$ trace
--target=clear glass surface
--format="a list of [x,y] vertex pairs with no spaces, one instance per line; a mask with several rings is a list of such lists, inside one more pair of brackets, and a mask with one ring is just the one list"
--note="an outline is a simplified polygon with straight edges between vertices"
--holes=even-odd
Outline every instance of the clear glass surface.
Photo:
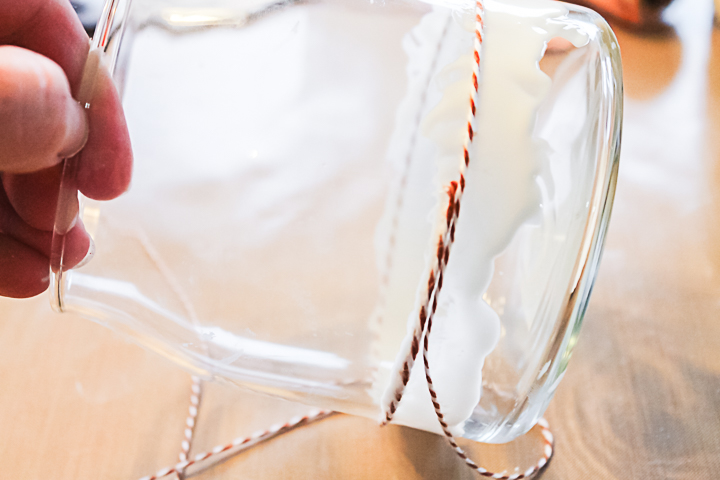
[[[379,419],[382,408],[379,393],[395,373],[392,366],[404,336],[425,260],[431,253],[432,218],[439,194],[434,185],[416,181],[438,165],[412,161],[423,146],[421,122],[431,113],[448,62],[436,44],[424,53],[418,27],[429,14],[444,15],[450,32],[474,16],[472,6],[394,0],[371,2],[362,0],[298,1],[128,0],[108,2],[102,23],[109,35],[100,46],[122,94],[136,161],[132,187],[120,198],[107,204],[81,198],[81,217],[97,248],[92,262],[69,272],[54,265],[53,302],[58,310],[78,313],[109,327],[201,376],[316,406]],[[567,14],[553,20],[583,33],[589,41],[579,47],[553,40],[540,65],[553,81],[536,115],[531,136],[547,145],[547,162],[535,175],[542,197],[540,213],[522,225],[496,259],[491,280],[483,298],[500,319],[501,334],[482,369],[483,394],[464,428],[464,437],[487,442],[506,442],[529,430],[543,413],[567,366],[595,277],[614,194],[622,114],[622,81],[618,47],[610,28],[596,13],[569,5]],[[458,48],[472,54],[472,31],[458,34]],[[418,111],[407,119],[408,104]]]

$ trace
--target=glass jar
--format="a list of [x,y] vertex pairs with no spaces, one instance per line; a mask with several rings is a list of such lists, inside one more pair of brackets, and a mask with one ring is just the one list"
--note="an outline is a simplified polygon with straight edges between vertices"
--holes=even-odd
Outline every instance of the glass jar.
[[[486,3],[475,131],[467,169],[461,166],[473,67],[476,15],[474,2],[398,0],[252,1],[226,0],[108,0],[89,59],[106,58],[122,96],[136,160],[132,186],[121,198],[104,204],[81,197],[80,217],[97,246],[93,261],[71,271],[54,264],[53,307],[93,319],[196,374],[310,405],[378,419],[386,417],[422,305],[452,182],[467,183],[435,320],[429,355],[442,406],[455,421],[454,432],[484,442],[506,442],[529,430],[543,413],[567,367],[596,273],[611,209],[617,172],[622,114],[622,80],[618,46],[611,30],[598,14],[580,7],[545,1],[495,0]],[[417,361],[392,422],[439,432]],[[70,180],[61,194],[73,197]]]

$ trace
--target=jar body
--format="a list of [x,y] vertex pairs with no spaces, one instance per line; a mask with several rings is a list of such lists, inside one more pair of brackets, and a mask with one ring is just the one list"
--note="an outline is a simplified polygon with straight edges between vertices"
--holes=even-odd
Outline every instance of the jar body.
[[[136,162],[132,188],[118,200],[104,204],[81,198],[81,216],[98,249],[93,260],[81,268],[54,274],[54,306],[98,321],[202,376],[224,380],[249,389],[324,408],[380,419],[384,392],[397,373],[393,366],[404,339],[427,257],[432,255],[433,224],[443,195],[442,169],[451,170],[434,152],[428,124],[454,82],[468,82],[471,70],[451,65],[472,52],[472,8],[416,2],[276,2],[132,0],[105,11],[113,34],[105,49],[122,94]],[[594,280],[614,193],[623,90],[616,42],[607,25],[589,10],[570,6],[548,20],[576,30],[584,42],[552,41],[540,65],[551,82],[532,118],[527,137],[545,150],[532,173],[540,201],[536,212],[519,222],[492,260],[491,275],[481,297],[499,321],[499,337],[482,364],[482,396],[461,429],[465,437],[486,442],[506,442],[530,429],[541,416],[565,370]],[[486,8],[508,15],[543,6],[497,3]],[[465,116],[445,113],[449,126]],[[425,429],[411,419],[400,422]]]

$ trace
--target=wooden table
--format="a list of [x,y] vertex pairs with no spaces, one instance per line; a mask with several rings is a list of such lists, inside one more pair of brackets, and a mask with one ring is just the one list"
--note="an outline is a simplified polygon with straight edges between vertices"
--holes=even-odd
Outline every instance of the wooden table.
[[[676,38],[651,39],[618,32],[623,53],[627,94],[623,152],[616,203],[603,262],[575,357],[547,413],[557,439],[557,452],[543,479],[677,479],[716,478],[720,467],[720,30],[710,28],[711,2],[677,2],[672,18],[679,32]],[[136,479],[176,462],[187,412],[190,376],[163,360],[115,337],[108,331],[83,319],[52,314],[46,296],[24,301],[0,299],[0,479]],[[441,437],[401,427],[380,428],[370,420],[337,415],[258,446],[192,478],[295,479],[469,479],[477,477],[453,455]],[[198,453],[306,411],[305,407],[240,392],[233,388],[212,384],[206,387],[192,451]],[[474,457],[491,469],[530,464],[540,448],[536,433],[505,446],[469,446]]]

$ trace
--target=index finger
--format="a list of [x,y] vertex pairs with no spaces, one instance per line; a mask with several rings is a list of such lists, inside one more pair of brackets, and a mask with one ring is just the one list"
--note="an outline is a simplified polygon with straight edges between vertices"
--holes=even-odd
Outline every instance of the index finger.
[[74,94],[77,93],[88,51],[89,40],[69,1],[70,0],[0,0],[0,44],[23,47],[41,54],[56,62],[66,73]]
[[[89,46],[89,40],[68,0],[0,0],[0,44],[11,44],[36,51],[55,61],[66,73],[74,96],[78,93]],[[93,198],[106,200],[116,197],[126,189],[129,184],[132,166],[132,155],[128,132],[119,98],[109,75],[101,73],[97,78],[96,92],[88,112],[89,122],[89,138],[78,167],[79,187],[82,192]],[[9,199],[16,208],[33,202],[31,190],[13,189]],[[26,218],[29,223],[36,224],[40,219]],[[50,182],[59,186],[59,172],[55,181]],[[48,204],[48,209],[55,208]]]

